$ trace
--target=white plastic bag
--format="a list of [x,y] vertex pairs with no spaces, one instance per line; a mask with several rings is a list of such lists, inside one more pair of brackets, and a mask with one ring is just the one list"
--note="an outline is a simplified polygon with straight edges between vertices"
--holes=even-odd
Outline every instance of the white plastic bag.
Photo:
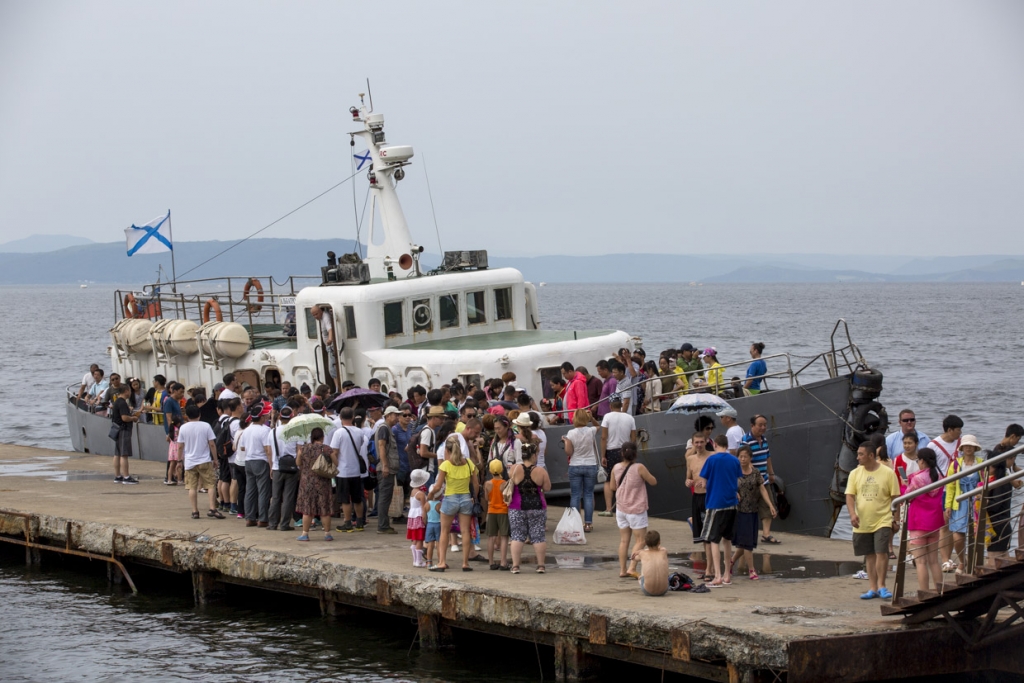
[[582,545],[586,544],[582,518],[578,510],[571,508],[566,508],[561,520],[558,524],[554,533],[553,538],[555,544],[564,545]]

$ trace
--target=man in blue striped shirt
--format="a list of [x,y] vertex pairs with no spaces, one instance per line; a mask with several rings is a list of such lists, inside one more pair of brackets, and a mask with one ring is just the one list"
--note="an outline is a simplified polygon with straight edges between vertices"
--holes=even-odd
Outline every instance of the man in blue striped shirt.
[[[774,497],[774,492],[771,486],[767,486],[775,482],[775,475],[771,459],[768,441],[765,435],[767,428],[767,418],[762,415],[756,415],[751,418],[751,431],[743,437],[742,442],[750,447],[752,452],[752,465],[758,469],[762,475],[770,496]],[[773,537],[770,532],[772,517],[770,506],[760,498],[758,505],[758,512],[762,527],[762,542],[772,544],[779,544],[778,540]]]

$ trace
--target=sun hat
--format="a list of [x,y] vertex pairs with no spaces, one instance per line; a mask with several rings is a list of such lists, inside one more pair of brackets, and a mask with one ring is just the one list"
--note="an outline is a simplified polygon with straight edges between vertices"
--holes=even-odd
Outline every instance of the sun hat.
[[522,427],[528,427],[532,428],[533,422],[528,413],[522,413],[517,416],[513,422],[516,425]]
[[961,437],[960,444],[961,449],[965,446],[972,446],[980,450],[982,448],[976,437],[973,435],[965,435]]
[[410,478],[410,486],[413,488],[420,488],[426,484],[429,480],[430,474],[424,469],[417,469],[412,471]]
[[427,413],[427,417],[445,417],[445,411],[442,406],[431,406]]
[[[388,406],[384,413],[385,417],[392,414],[400,414],[401,411],[395,406]],[[378,405],[375,409],[379,409]]]

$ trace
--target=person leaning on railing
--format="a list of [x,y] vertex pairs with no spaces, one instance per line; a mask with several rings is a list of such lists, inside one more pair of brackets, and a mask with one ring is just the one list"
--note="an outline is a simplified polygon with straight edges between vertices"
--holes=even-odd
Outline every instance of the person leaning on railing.
[[[1012,489],[1019,489],[1022,485],[1020,479],[1012,482],[988,489],[985,495],[985,508],[994,532],[994,539],[988,545],[989,557],[1004,557],[1008,552],[1011,533],[1011,501]],[[1024,427],[1018,424],[1011,424],[1006,429],[1004,438],[991,450],[988,459],[992,459],[1014,448],[1024,436]],[[1016,471],[1016,465],[1008,459],[1004,459],[994,464],[986,471],[989,481],[995,481],[1007,476],[1008,470]]]

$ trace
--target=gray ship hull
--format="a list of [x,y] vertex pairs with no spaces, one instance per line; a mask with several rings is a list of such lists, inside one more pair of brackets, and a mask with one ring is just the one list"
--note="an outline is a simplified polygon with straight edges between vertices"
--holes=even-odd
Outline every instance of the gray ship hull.
[[[768,437],[775,471],[785,484],[785,494],[792,507],[787,519],[773,522],[774,529],[817,535],[829,535],[835,508],[829,490],[834,477],[837,457],[842,447],[845,423],[842,417],[851,400],[850,376],[842,376],[788,389],[767,392],[729,401],[739,414],[739,425],[748,426],[751,415],[764,414],[769,422]],[[640,459],[658,480],[658,486],[648,488],[650,516],[683,520],[690,516],[691,494],[686,485],[685,444],[694,432],[695,416],[660,412],[637,416],[637,428],[646,433],[646,442],[641,444]],[[72,400],[66,404],[72,445],[76,451],[104,455],[114,455],[114,442],[108,438],[110,423],[107,418],[79,409]],[[552,505],[568,503],[568,467],[560,437],[568,431],[568,427],[550,427],[545,430],[548,440],[546,464],[553,482]],[[139,424],[134,427],[133,454],[146,460],[166,461],[167,443],[162,425]]]

